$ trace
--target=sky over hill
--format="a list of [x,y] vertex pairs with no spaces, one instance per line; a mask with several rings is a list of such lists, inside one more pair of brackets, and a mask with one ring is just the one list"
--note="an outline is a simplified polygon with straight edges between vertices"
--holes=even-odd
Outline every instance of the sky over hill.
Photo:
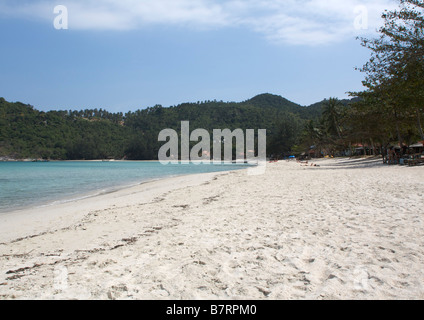
[[[346,98],[346,91],[360,90],[362,75],[353,68],[364,65],[370,53],[360,46],[357,36],[373,36],[381,21],[379,17],[384,10],[393,8],[396,4],[390,0],[379,0],[368,2],[357,0],[338,1],[334,0],[249,0],[245,1],[235,0],[138,0],[56,1],[46,0],[18,1],[0,0],[0,38],[4,49],[0,51],[0,95],[11,101],[21,101],[33,104],[40,109],[106,108],[111,111],[124,111],[160,104],[167,106],[184,102],[210,100],[243,101],[261,92],[272,92],[303,105],[308,105],[332,96]],[[57,21],[66,13],[66,29],[56,29]],[[55,10],[57,5],[63,5],[66,11]]]

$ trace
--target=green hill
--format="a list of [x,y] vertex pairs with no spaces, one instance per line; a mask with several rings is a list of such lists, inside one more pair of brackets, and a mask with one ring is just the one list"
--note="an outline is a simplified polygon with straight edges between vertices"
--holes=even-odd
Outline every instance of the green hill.
[[37,158],[71,160],[84,159],[124,158],[145,160],[156,159],[161,144],[156,141],[161,130],[168,128],[179,130],[181,121],[190,121],[191,129],[202,128],[212,131],[214,129],[267,129],[269,140],[281,134],[281,127],[294,124],[289,137],[284,138],[295,143],[296,139],[307,120],[315,120],[321,116],[321,106],[303,107],[282,97],[270,94],[262,94],[241,103],[232,102],[210,101],[183,104],[166,108],[159,105],[154,107],[127,113],[110,113],[101,109],[95,109],[43,112],[19,102],[12,103],[0,98],[0,156],[19,159],[26,158]]

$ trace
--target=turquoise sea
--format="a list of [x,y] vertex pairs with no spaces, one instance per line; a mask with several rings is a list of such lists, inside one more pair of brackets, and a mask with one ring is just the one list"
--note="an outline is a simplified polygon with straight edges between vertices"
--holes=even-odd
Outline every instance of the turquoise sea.
[[175,164],[163,165],[158,162],[88,162],[83,161],[79,162],[0,162],[0,213],[31,207],[35,207],[80,199],[114,191],[146,182],[163,178],[191,174],[236,170],[246,168],[246,165],[230,164],[215,165],[211,164]]

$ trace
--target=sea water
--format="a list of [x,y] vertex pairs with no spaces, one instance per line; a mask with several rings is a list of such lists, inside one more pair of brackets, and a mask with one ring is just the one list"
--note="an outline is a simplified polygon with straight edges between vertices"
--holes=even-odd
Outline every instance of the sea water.
[[129,162],[125,161],[97,162],[83,161],[79,162],[0,162],[0,214],[29,207],[36,207],[86,198],[155,180],[182,175],[235,170],[246,168],[246,165],[238,164],[222,164],[218,165],[208,164],[175,164],[163,165],[158,162]]

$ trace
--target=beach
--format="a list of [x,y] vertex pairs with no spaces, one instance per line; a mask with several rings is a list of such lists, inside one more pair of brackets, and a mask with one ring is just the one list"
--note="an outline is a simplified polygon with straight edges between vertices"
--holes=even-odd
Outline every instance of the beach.
[[424,299],[424,167],[385,166],[380,159],[325,159],[306,164],[284,161],[268,164],[264,175],[249,175],[246,170],[201,174],[164,179],[92,198],[14,213],[0,215],[0,299],[219,299],[295,299]]

